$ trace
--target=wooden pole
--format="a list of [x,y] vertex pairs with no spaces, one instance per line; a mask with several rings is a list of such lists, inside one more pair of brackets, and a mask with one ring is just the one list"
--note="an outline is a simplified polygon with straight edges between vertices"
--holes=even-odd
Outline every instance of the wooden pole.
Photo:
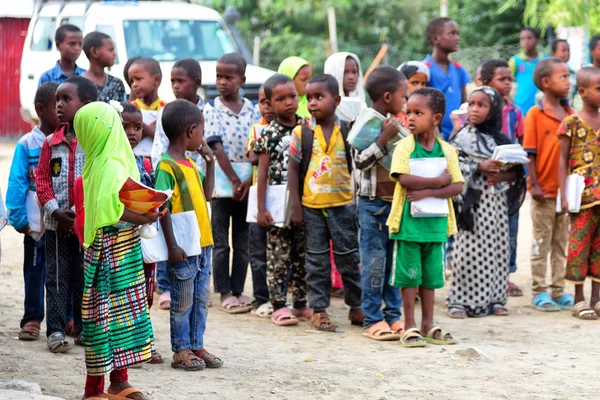
[[448,0],[441,0],[440,5],[440,16],[443,17],[448,17]]
[[337,53],[339,51],[337,39],[336,19],[335,10],[333,7],[329,7],[327,10],[328,23],[329,27],[330,46],[333,53]]
[[374,69],[380,65],[387,53],[389,49],[388,45],[384,43],[382,45],[380,50],[367,70],[364,75],[363,80],[365,84],[367,82],[366,81],[369,75],[372,71]]

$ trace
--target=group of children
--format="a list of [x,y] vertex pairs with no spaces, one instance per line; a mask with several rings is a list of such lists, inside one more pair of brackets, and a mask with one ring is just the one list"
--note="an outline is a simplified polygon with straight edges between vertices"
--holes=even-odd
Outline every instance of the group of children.
[[[309,61],[290,56],[260,89],[257,107],[239,93],[245,82],[246,61],[238,54],[225,54],[216,63],[218,97],[206,104],[197,94],[202,76],[198,61],[187,59],[176,61],[169,76],[176,100],[167,104],[157,96],[162,76],[159,63],[149,58],[130,58],[123,75],[131,90],[128,103],[124,101],[124,83],[103,71],[116,59],[112,39],[96,31],[83,37],[79,28],[63,24],[55,35],[61,58],[41,79],[34,101],[40,124],[17,143],[6,200],[11,225],[24,235],[25,310],[19,339],[36,340],[46,311],[48,349],[53,352],[70,351],[69,334],[85,347],[88,374],[83,398],[147,398],[128,382],[127,369],[145,362],[164,362],[155,348],[149,313],[155,279],[160,293],[159,306],[170,311],[172,367],[189,371],[221,367],[224,361],[207,351],[203,341],[210,298],[210,274],[223,311],[232,314],[251,312],[283,327],[309,320],[313,330],[335,332],[338,328],[327,313],[332,293],[332,266],[339,270],[350,323],[364,327],[363,336],[380,341],[400,340],[406,348],[457,343],[451,334],[434,324],[435,290],[445,286],[446,259],[452,259],[452,280],[447,301],[450,318],[508,314],[507,295],[523,295],[519,287],[509,282],[509,273],[516,271],[516,242],[519,209],[525,196],[527,171],[532,199],[533,243],[532,253],[533,305],[543,311],[569,309],[581,319],[596,319],[600,311],[599,225],[596,133],[600,127],[600,68],[593,66],[578,71],[576,83],[583,107],[577,115],[567,103],[572,93],[564,40],[552,47],[558,57],[545,58],[536,52],[540,34],[528,28],[521,33],[522,54],[510,60],[485,60],[477,71],[480,85],[467,96],[468,72],[448,57],[459,45],[459,26],[451,19],[435,18],[425,32],[434,50],[423,62],[408,61],[396,69],[385,65],[373,69],[363,82],[360,60],[352,53],[334,53],[325,64],[325,73],[313,77]],[[174,192],[160,211],[137,215],[120,201],[119,192],[129,177],[153,188]],[[168,261],[144,265],[139,227],[159,220],[167,244]],[[175,238],[173,216],[193,210],[200,233],[201,254],[188,256]],[[384,116],[378,136],[363,149],[349,142],[356,121],[370,112]],[[495,147],[521,142],[531,158],[529,165],[504,165],[493,159]],[[566,185],[569,173],[585,176],[581,211],[572,214],[570,234]],[[274,220],[267,198],[278,186],[284,189],[289,206],[289,223]],[[448,212],[423,218],[414,212],[416,202],[440,198]],[[29,196],[43,208],[43,229],[32,230]],[[133,153],[144,137],[153,141],[150,159]],[[244,294],[248,262],[251,266],[254,299]],[[90,71],[82,71],[75,63],[82,48],[90,61]],[[582,285],[587,277],[593,280],[591,302],[586,304]],[[247,209],[252,202],[257,206],[256,223],[247,223]],[[564,280],[576,284],[575,298],[564,292]],[[549,294],[545,278],[550,252],[552,275]],[[142,111],[157,111],[155,122],[144,121]],[[422,310],[421,326],[417,326],[414,310],[420,301]],[[511,100],[513,75],[518,85],[515,105]],[[467,100],[466,118],[454,112]],[[433,176],[418,172],[444,166]],[[556,212],[556,198],[560,192],[562,212]],[[110,373],[110,385],[105,393],[104,374]],[[535,104],[538,89],[544,96]],[[367,108],[365,90],[372,106]]]

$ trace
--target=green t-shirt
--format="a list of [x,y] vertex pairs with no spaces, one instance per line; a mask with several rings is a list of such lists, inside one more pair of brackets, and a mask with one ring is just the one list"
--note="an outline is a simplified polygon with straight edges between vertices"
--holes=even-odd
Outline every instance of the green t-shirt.
[[[448,217],[434,217],[416,218],[412,217],[410,210],[410,201],[407,199],[404,204],[403,214],[398,232],[390,235],[391,239],[404,241],[429,243],[434,242],[447,242]],[[411,159],[422,158],[441,158],[445,157],[442,147],[436,139],[433,149],[429,151],[423,147],[415,139],[415,148],[410,157]]]

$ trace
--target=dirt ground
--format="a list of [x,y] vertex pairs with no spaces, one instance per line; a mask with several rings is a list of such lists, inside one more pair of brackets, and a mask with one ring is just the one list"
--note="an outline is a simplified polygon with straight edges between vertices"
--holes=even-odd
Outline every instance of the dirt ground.
[[[442,347],[431,345],[422,349],[405,349],[397,342],[378,343],[362,337],[360,328],[349,325],[344,304],[340,299],[333,300],[330,311],[345,333],[328,334],[308,332],[308,322],[295,327],[282,328],[250,314],[234,316],[223,313],[215,305],[210,309],[205,340],[207,348],[226,362],[222,369],[186,373],[173,370],[168,363],[160,365],[145,365],[142,369],[130,370],[130,381],[157,400],[198,398],[235,399],[343,399],[587,399],[600,398],[597,389],[600,349],[595,345],[600,329],[600,322],[585,322],[574,319],[569,312],[543,314],[529,307],[530,297],[529,257],[531,234],[529,203],[522,207],[518,254],[519,269],[513,280],[524,288],[526,296],[509,299],[510,316],[462,320],[453,320],[446,317],[444,301],[447,290],[438,291],[436,303],[436,322],[460,339],[459,345]],[[2,261],[0,267],[0,381],[19,379],[39,383],[45,394],[73,399],[82,394],[85,377],[83,348],[77,347],[71,353],[55,355],[46,350],[45,331],[37,342],[21,342],[17,338],[23,303],[22,252],[22,236],[7,226],[0,235],[2,242]],[[154,308],[151,313],[158,350],[170,358],[168,312]],[[0,144],[0,186],[5,194],[13,146]],[[478,350],[480,357],[466,357],[456,353],[469,348]],[[213,294],[213,303],[218,304],[218,297]]]

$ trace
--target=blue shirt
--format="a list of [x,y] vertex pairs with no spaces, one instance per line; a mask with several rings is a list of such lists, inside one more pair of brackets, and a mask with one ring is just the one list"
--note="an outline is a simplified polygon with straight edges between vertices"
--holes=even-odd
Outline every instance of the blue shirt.
[[443,71],[429,53],[424,61],[430,70],[430,75],[429,86],[438,89],[444,93],[446,101],[446,108],[444,118],[442,122],[442,131],[444,139],[447,140],[453,129],[453,125],[450,117],[450,113],[455,110],[459,109],[462,103],[462,90],[465,85],[471,82],[471,78],[465,69],[458,63],[449,61],[448,66],[448,72]]
[[[55,66],[51,69],[41,74],[40,79],[38,85],[39,86],[46,82],[56,82],[60,84],[70,77],[64,72],[60,66],[59,60],[57,61]],[[79,67],[76,64],[72,76],[76,76],[81,75],[87,71]]]
[[536,96],[538,92],[538,88],[535,85],[533,77],[535,67],[540,60],[547,58],[545,54],[541,53],[534,59],[529,59],[522,50],[520,53],[510,58],[509,62],[509,66],[516,80],[517,88],[514,102],[521,110],[525,115],[536,103]]

